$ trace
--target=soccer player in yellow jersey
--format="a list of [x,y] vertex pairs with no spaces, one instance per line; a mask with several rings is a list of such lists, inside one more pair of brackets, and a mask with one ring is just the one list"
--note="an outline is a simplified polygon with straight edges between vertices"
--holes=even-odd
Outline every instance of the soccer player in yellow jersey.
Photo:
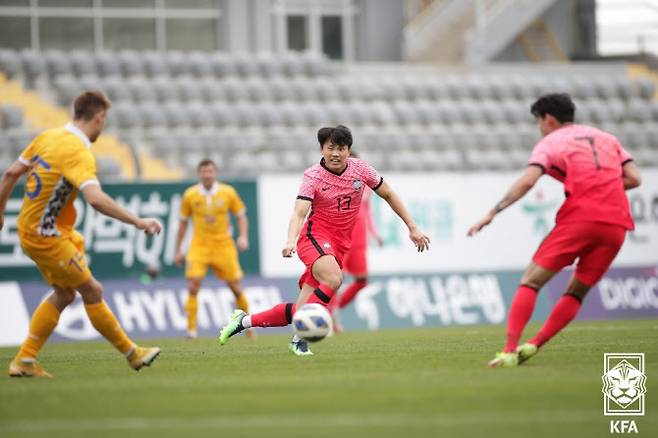
[[150,365],[160,352],[160,348],[141,348],[129,339],[112,312],[103,300],[103,287],[92,275],[86,261],[82,236],[73,229],[76,217],[74,202],[78,192],[99,212],[152,234],[161,232],[161,224],[155,219],[137,217],[122,208],[102,190],[96,175],[95,159],[89,149],[103,129],[111,103],[103,93],[98,91],[87,91],[75,98],[73,121],[63,127],[48,130],[36,137],[4,174],[0,182],[0,230],[3,224],[3,216],[8,198],[20,177],[27,173],[23,202],[17,222],[17,229],[23,251],[34,261],[47,283],[52,286],[52,292],[35,310],[29,326],[29,334],[7,371],[13,377],[27,376],[52,377],[36,361],[37,354],[57,325],[61,312],[75,299],[76,291],[81,294],[87,314],[95,328],[126,357],[130,366],[136,370]]
[[[248,224],[245,205],[233,187],[217,181],[217,166],[211,159],[201,160],[198,166],[199,183],[187,189],[184,194],[181,205],[179,230],[177,231],[175,261],[178,266],[182,266],[183,258],[181,247],[187,228],[188,220],[192,219],[193,231],[192,241],[186,259],[185,275],[188,282],[189,295],[185,306],[188,322],[188,338],[193,339],[197,337],[197,297],[203,278],[206,274],[208,267],[212,268],[216,276],[225,281],[235,295],[237,307],[245,311],[249,306],[241,284],[243,273],[239,263],[237,248],[242,251],[249,249]],[[236,219],[238,230],[237,243],[233,241],[230,231],[229,213],[233,214]],[[252,338],[254,333],[247,333]]]

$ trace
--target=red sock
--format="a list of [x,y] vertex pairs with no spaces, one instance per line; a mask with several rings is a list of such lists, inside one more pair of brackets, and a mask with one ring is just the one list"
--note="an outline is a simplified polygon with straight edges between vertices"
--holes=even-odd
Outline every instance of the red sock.
[[555,305],[548,319],[534,338],[528,342],[540,347],[552,338],[560,331],[571,321],[575,318],[581,306],[581,300],[576,296],[569,294],[564,294]]
[[324,284],[320,284],[309,297],[306,303],[317,303],[322,305],[328,307],[331,301],[335,294],[334,290],[328,286]]
[[357,293],[367,285],[367,281],[363,280],[358,280],[353,283],[343,292],[342,292],[338,298],[338,307],[342,308],[346,307],[349,303],[353,301]]
[[538,291],[526,285],[520,285],[517,290],[512,302],[508,318],[507,331],[507,341],[503,350],[505,352],[514,352],[517,348],[520,337],[533,312],[537,297]]
[[295,312],[295,303],[281,303],[268,310],[251,315],[251,326],[256,327],[280,327],[289,325]]

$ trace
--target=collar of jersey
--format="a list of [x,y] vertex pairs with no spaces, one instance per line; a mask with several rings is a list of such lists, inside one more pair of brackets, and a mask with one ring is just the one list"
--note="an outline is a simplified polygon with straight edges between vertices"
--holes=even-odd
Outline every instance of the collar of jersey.
[[90,140],[84,132],[71,123],[68,123],[65,127],[66,130],[80,138],[84,143],[87,148],[91,148],[91,142]]
[[215,182],[210,190],[207,190],[200,182],[198,186],[201,193],[202,194],[206,196],[214,196],[217,192],[219,188],[219,183]]
[[349,165],[349,160],[347,160],[345,168],[340,172],[339,173],[334,171],[330,169],[326,166],[326,162],[324,158],[325,157],[323,157],[320,162],[320,165],[327,171],[335,175],[340,176],[346,171]]

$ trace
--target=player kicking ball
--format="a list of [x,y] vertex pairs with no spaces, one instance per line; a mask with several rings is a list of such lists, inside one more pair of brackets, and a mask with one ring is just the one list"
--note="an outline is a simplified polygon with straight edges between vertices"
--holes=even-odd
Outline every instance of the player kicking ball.
[[[587,293],[606,272],[623,244],[627,231],[635,228],[625,190],[640,186],[640,172],[615,136],[592,127],[574,124],[575,105],[568,94],[548,94],[540,98],[532,105],[531,110],[543,137],[534,148],[525,171],[510,188],[505,196],[484,218],[469,229],[468,235],[473,236],[490,223],[497,214],[524,196],[545,172],[564,184],[566,199],[557,213],[555,226],[540,245],[522,277],[510,308],[507,327],[507,341],[502,351],[487,364],[491,367],[510,367],[519,365],[535,355],[538,350],[575,318]],[[534,310],[538,292],[555,274],[578,259],[576,268],[563,295],[554,306],[547,320],[536,335],[525,344],[518,346],[521,335]]]
[[141,348],[130,340],[103,299],[103,287],[92,275],[85,258],[83,237],[74,230],[76,215],[74,204],[78,192],[82,192],[87,202],[99,212],[151,234],[159,233],[162,225],[156,220],[139,218],[122,208],[103,192],[96,175],[96,165],[94,157],[89,149],[101,133],[111,104],[105,95],[98,91],[86,91],[75,99],[73,122],[64,127],[47,130],[38,136],[23,152],[19,158],[4,174],[0,183],[0,230],[3,224],[3,214],[8,198],[19,178],[28,172],[23,202],[17,221],[17,229],[22,249],[35,263],[46,281],[54,290],[36,309],[30,321],[28,336],[9,367],[8,374],[13,377],[52,377],[36,361],[37,354],[57,325],[61,313],[75,298],[77,291],[81,294],[86,312],[94,328],[109,341],[124,355],[133,369],[137,370],[150,365],[160,353],[160,348]]
[[[420,253],[429,248],[429,238],[419,230],[401,200],[375,169],[364,161],[350,157],[352,134],[347,127],[340,125],[334,128],[329,127],[321,128],[317,134],[322,160],[305,171],[289,224],[287,241],[282,251],[282,257],[291,257],[296,251],[306,268],[299,280],[300,293],[297,303],[283,303],[263,312],[250,315],[236,309],[227,325],[220,331],[219,342],[222,346],[233,336],[250,327],[278,327],[290,325],[296,307],[306,303],[317,303],[326,308],[343,282],[342,268],[344,255],[351,245],[352,230],[360,208],[365,186],[369,187],[387,202],[409,229],[409,237]],[[295,336],[288,347],[294,355],[312,355],[305,341]]]

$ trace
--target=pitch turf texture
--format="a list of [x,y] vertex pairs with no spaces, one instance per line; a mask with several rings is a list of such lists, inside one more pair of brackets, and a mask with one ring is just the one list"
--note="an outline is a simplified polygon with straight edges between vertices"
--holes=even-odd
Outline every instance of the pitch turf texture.
[[[641,436],[658,437],[658,320],[574,323],[526,365],[512,369],[489,369],[484,366],[503,341],[503,326],[394,330],[342,334],[314,345],[314,357],[292,357],[287,350],[287,336],[262,334],[255,343],[240,336],[220,349],[211,338],[190,343],[178,338],[158,341],[164,352],[152,367],[135,374],[118,354],[105,342],[54,344],[45,346],[40,360],[56,379],[11,379],[4,376],[0,381],[0,437],[99,437],[104,436],[139,437],[334,437],[414,437],[600,437],[609,436],[610,417],[603,417],[602,382],[603,352],[645,352],[647,381],[646,416],[634,418]],[[0,360],[5,367],[16,350],[0,348]]]

